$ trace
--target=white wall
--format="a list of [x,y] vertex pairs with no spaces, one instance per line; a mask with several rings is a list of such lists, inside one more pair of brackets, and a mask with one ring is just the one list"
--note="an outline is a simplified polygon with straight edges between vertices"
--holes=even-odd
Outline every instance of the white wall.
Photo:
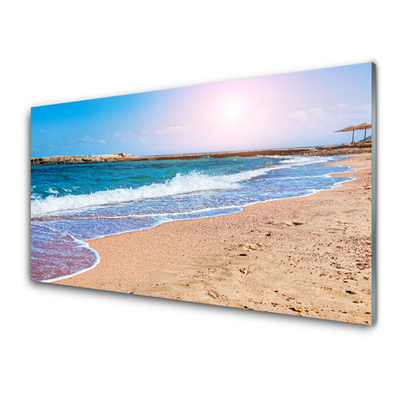
[[[393,2],[339,1],[332,2],[304,1],[188,2],[70,1],[66,3],[46,1],[3,3],[0,15],[1,59],[0,92],[2,219],[1,357],[4,398],[78,399],[83,398],[248,398],[336,398],[371,399],[384,392],[395,393],[399,352],[398,337],[399,319],[398,200],[399,92],[398,21]],[[378,77],[378,236],[378,321],[374,327],[360,326],[86,290],[31,283],[29,279],[29,122],[31,106],[124,94],[204,83],[365,62],[376,61]]]

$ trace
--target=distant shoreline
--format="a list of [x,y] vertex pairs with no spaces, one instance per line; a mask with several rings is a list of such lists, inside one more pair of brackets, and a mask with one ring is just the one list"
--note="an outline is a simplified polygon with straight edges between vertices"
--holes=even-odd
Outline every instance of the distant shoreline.
[[243,151],[214,152],[206,153],[151,156],[136,156],[129,154],[123,153],[103,155],[89,155],[61,156],[43,157],[31,158],[31,166],[42,165],[84,164],[91,163],[118,162],[123,161],[137,161],[162,160],[195,159],[207,156],[213,158],[238,157],[250,157],[260,155],[280,155],[284,156],[291,155],[309,156],[332,155],[341,155],[354,154],[371,151],[371,141],[364,143],[359,143],[342,145],[281,149],[265,150]]

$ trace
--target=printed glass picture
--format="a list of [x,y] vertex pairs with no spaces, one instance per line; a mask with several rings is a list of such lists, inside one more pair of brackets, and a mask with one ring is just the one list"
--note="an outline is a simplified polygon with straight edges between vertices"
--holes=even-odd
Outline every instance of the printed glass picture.
[[373,219],[375,215],[375,64],[366,63],[354,65],[245,79],[67,103],[32,107],[31,112],[31,277],[34,281],[223,306],[370,325],[375,321],[375,276]]

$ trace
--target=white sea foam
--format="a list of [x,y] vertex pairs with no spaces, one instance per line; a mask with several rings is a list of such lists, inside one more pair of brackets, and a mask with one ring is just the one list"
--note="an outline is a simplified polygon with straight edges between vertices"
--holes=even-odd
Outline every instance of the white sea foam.
[[293,180],[308,179],[321,178],[325,178],[329,179],[331,177],[330,174],[323,174],[321,175],[312,175],[300,176],[296,176],[280,177],[270,178],[269,181],[276,180]]
[[33,199],[31,203],[31,213],[32,217],[36,217],[45,214],[96,206],[126,202],[144,199],[184,194],[200,191],[224,189],[236,189],[242,186],[238,183],[266,173],[272,168],[262,168],[257,170],[245,171],[229,175],[217,175],[211,176],[199,173],[194,171],[186,175],[178,174],[173,178],[162,183],[156,183],[140,187],[135,189],[129,188],[101,191],[89,194],[75,195],[70,194],[60,197],[50,196],[43,200]]
[[281,164],[289,164],[293,166],[297,166],[313,164],[318,163],[326,163],[333,160],[333,157],[329,157],[317,156],[313,157],[299,156],[279,156],[279,158],[284,158],[283,160],[278,163]]
[[[196,171],[183,175],[179,173],[173,178],[161,183],[156,183],[135,188],[124,188],[112,190],[99,191],[89,194],[76,195],[70,194],[63,196],[55,196],[51,195],[44,199],[32,198],[31,205],[31,217],[37,217],[46,214],[56,213],[86,208],[153,198],[185,194],[200,191],[228,189],[237,189],[243,186],[240,183],[259,176],[264,175],[273,170],[290,168],[294,166],[315,163],[327,162],[330,159],[326,157],[309,157],[289,156],[277,164],[265,166],[265,167],[232,174],[210,176]],[[58,192],[50,188],[48,191],[57,194]]]

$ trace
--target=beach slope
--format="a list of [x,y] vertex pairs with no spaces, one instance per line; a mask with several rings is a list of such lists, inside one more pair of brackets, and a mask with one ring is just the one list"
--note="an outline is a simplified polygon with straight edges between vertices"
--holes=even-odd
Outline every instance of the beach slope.
[[75,286],[211,304],[365,324],[371,324],[371,253],[372,249],[371,224],[371,153],[351,155],[349,158],[332,163],[356,169],[339,175],[356,178],[330,190],[324,190],[309,196],[272,201],[244,207],[242,212],[217,217],[164,223],[154,228],[87,241],[89,245],[100,254],[100,264],[93,269],[73,277],[60,280],[56,284]]

